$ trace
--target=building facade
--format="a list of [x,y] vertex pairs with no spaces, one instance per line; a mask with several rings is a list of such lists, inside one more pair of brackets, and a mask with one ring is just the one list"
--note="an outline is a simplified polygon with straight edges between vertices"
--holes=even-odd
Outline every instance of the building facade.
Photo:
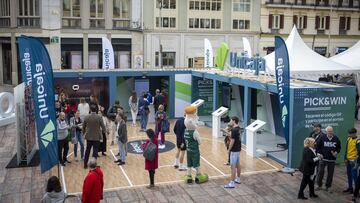
[[355,44],[360,38],[360,0],[262,0],[261,5],[261,31],[259,47],[261,55],[266,55],[274,50],[274,36],[279,35],[286,38],[291,31],[293,25],[296,25],[301,36],[306,44],[315,51],[324,56],[332,56],[345,50]]
[[203,67],[204,38],[209,38],[214,50],[218,48],[222,42],[228,43],[231,51],[242,52],[243,48],[242,37],[247,37],[255,53],[257,53],[258,38],[260,31],[260,0],[150,0],[144,2],[144,20],[144,48],[145,52],[144,59],[144,68],[177,67]]
[[97,69],[101,68],[102,58],[101,37],[106,37],[111,39],[115,54],[115,68],[132,68],[136,55],[143,55],[142,24],[142,0],[91,0],[87,1],[77,0],[0,0],[0,86],[15,85],[21,80],[20,68],[18,62],[16,38],[21,35],[25,35],[39,37],[45,44],[49,52],[54,70],[64,70],[87,71],[85,69]]

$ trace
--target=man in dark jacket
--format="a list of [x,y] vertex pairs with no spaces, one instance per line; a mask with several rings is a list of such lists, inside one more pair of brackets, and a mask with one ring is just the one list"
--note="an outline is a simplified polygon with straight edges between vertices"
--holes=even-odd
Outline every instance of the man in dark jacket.
[[319,166],[319,172],[317,178],[318,187],[317,190],[321,190],[322,188],[322,182],[324,174],[324,170],[327,165],[327,169],[326,190],[330,193],[332,193],[331,188],[337,155],[340,152],[341,148],[341,144],[339,138],[335,135],[333,133],[333,129],[330,125],[326,129],[326,136],[323,136],[319,138],[316,144],[317,152],[323,156],[323,160],[320,161]]
[[93,157],[97,157],[98,152],[100,144],[100,141],[103,140],[102,135],[106,133],[106,130],[102,117],[97,114],[96,111],[96,106],[94,105],[90,105],[91,114],[87,115],[84,119],[83,126],[82,132],[83,131],[85,139],[86,139],[86,148],[84,162],[84,167],[86,170],[89,157],[89,153],[90,155],[91,148],[93,148]]
[[177,149],[174,166],[175,168],[179,168],[180,171],[184,171],[188,169],[187,168],[184,164],[183,166],[184,155],[186,150],[186,146],[184,136],[185,131],[186,127],[184,123],[184,117],[182,117],[177,120],[174,126],[173,130],[176,136],[176,141]]
[[156,94],[154,98],[154,112],[156,113],[158,110],[159,105],[163,105],[164,103],[164,96],[162,95],[161,94],[159,89],[156,89]]
[[310,134],[309,137],[310,137],[314,138],[317,143],[317,141],[318,139],[323,136],[327,136],[326,135],[321,129],[321,124],[319,123],[314,123],[313,126],[313,130]]

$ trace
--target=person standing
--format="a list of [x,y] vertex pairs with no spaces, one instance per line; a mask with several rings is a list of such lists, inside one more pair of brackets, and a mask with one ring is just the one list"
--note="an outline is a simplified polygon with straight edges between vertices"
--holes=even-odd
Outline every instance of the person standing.
[[65,199],[67,195],[62,191],[61,185],[59,180],[58,177],[54,176],[53,176],[48,179],[46,188],[46,192],[42,199],[41,198],[41,203],[61,203],[65,202]]
[[115,123],[116,115],[118,114],[118,110],[119,108],[123,109],[120,105],[120,104],[119,100],[116,100],[113,106],[110,107],[107,112],[107,116],[109,119],[110,120],[108,128],[109,128],[110,134],[109,136],[111,141],[111,145],[113,145],[116,139],[116,127]]
[[313,126],[313,130],[310,134],[309,137],[311,137],[315,139],[315,141],[316,143],[318,139],[323,136],[327,136],[326,135],[321,129],[321,124],[319,123],[314,123]]
[[103,112],[101,111],[99,111],[98,114],[102,119],[105,127],[105,135],[103,132],[102,137],[103,138],[102,141],[100,143],[99,152],[101,152],[103,156],[106,156],[107,146],[107,134],[108,130],[107,125],[108,122],[106,121],[108,120],[107,117],[105,117]]
[[317,178],[318,187],[317,190],[321,190],[322,188],[322,182],[324,174],[325,167],[327,167],[327,169],[326,190],[330,193],[332,193],[331,187],[332,183],[337,155],[340,151],[341,149],[341,145],[340,141],[337,136],[333,134],[333,129],[330,125],[326,129],[326,136],[320,137],[317,142],[316,144],[316,148],[317,148],[316,152],[322,155],[323,157],[319,164],[319,172]]
[[155,132],[151,129],[147,129],[146,132],[148,139],[145,143],[141,145],[142,150],[144,151],[150,142],[156,145],[156,151],[154,160],[149,160],[145,159],[145,170],[148,170],[149,174],[150,182],[149,186],[146,187],[149,188],[149,189],[154,187],[155,185],[154,181],[155,171],[158,167],[158,141],[155,135]]
[[155,131],[156,137],[158,137],[160,133],[161,138],[160,145],[159,144],[159,149],[164,149],[165,147],[165,134],[168,129],[167,130],[168,121],[166,116],[166,112],[164,111],[164,107],[163,105],[159,105],[158,111],[156,112],[155,117]]
[[132,126],[136,126],[136,120],[138,112],[138,105],[139,101],[138,99],[135,91],[134,90],[129,98],[129,101],[128,101],[131,113],[132,119]]
[[185,118],[185,114],[184,117],[181,118],[177,120],[174,126],[173,130],[176,136],[176,141],[177,151],[176,153],[174,166],[177,170],[178,167],[180,171],[188,170],[187,169],[187,167],[183,164],[185,151],[186,151],[186,145],[184,135],[186,127],[184,123]]
[[71,163],[71,162],[67,160],[67,156],[69,149],[69,142],[67,137],[68,135],[69,126],[65,120],[65,113],[61,111],[57,120],[57,128],[58,146],[58,155],[59,161],[62,166],[65,166],[65,162]]
[[164,111],[166,112],[167,111],[168,103],[168,95],[166,91],[167,90],[162,90],[161,93],[162,97],[163,95],[163,99]]
[[235,188],[235,183],[240,184],[241,182],[240,177],[241,173],[240,158],[241,144],[240,127],[238,126],[239,120],[239,118],[235,116],[234,115],[231,119],[230,123],[232,127],[231,132],[231,136],[229,148],[230,156],[231,176],[231,180],[229,184],[225,185],[224,188]]
[[88,164],[87,164],[90,169],[88,174],[85,178],[84,180],[82,193],[81,202],[84,203],[99,203],[102,198],[103,200],[103,189],[104,185],[103,172],[100,167],[101,166],[97,166],[96,157],[95,159],[94,157],[89,160]]
[[230,165],[230,154],[231,152],[229,150],[231,138],[232,123],[230,122],[226,125],[228,126],[224,129],[220,129],[221,132],[223,132],[224,139],[224,143],[226,148],[228,152],[228,159],[226,163],[224,164],[226,165]]
[[359,153],[360,153],[360,141],[357,136],[357,130],[354,128],[352,128],[348,130],[348,136],[346,145],[344,158],[347,170],[348,184],[348,188],[343,191],[345,193],[349,192],[348,193],[352,194],[353,192],[353,180],[356,185],[357,175],[357,170],[355,167],[355,163]]
[[304,190],[308,184],[309,186],[310,197],[314,198],[319,197],[315,194],[314,187],[314,183],[313,179],[316,174],[315,167],[316,169],[316,163],[323,158],[321,154],[316,155],[315,149],[314,148],[316,143],[314,138],[309,137],[304,140],[304,145],[303,156],[299,170],[303,173],[303,176],[298,194],[298,199],[302,199],[304,200],[308,199],[304,196]]
[[147,127],[149,113],[150,113],[149,107],[149,103],[147,99],[147,95],[145,94],[144,94],[142,99],[139,100],[139,113],[141,117],[140,119],[141,127],[140,131],[143,132],[145,132]]
[[93,150],[93,154],[92,156],[96,158],[97,157],[100,144],[100,142],[103,138],[102,139],[102,135],[106,133],[106,129],[103,120],[96,112],[97,106],[95,105],[90,105],[91,114],[87,115],[84,120],[83,125],[83,131],[86,141],[86,147],[84,161],[84,167],[86,170],[87,166],[87,161],[88,163],[91,147]]
[[125,164],[126,156],[126,146],[128,138],[127,135],[127,128],[125,119],[124,114],[119,114],[121,115],[117,115],[117,133],[119,152],[119,157],[121,157],[117,160],[113,162],[118,163],[118,165],[123,165]]
[[78,109],[80,112],[80,119],[83,121],[86,115],[88,115],[90,113],[90,109],[89,105],[86,101],[84,97],[81,97],[80,99],[80,103],[78,105]]
[[162,96],[159,89],[156,89],[156,93],[155,91],[156,94],[154,98],[154,112],[157,112],[159,107],[159,106],[164,104],[164,99],[163,94]]
[[80,150],[81,160],[85,159],[84,158],[84,138],[82,132],[82,120],[80,116],[81,114],[79,110],[77,110],[75,114],[75,117],[73,117],[70,119],[70,123],[72,131],[75,137],[76,143],[74,143],[74,155],[75,161],[78,161],[77,153],[78,149],[78,144],[80,144]]
[[[96,106],[96,111],[97,113],[99,109],[98,106],[99,105],[97,100],[95,96],[93,95],[90,96],[90,101],[89,106],[94,105]],[[91,108],[90,111],[91,113]]]

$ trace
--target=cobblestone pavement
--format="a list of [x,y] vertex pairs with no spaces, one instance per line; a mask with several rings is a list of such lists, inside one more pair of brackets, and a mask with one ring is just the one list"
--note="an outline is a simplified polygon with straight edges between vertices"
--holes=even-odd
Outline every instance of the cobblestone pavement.
[[[300,201],[296,199],[299,186],[301,179],[301,173],[297,172],[292,176],[278,172],[273,172],[258,174],[246,175],[242,176],[242,184],[237,185],[235,189],[224,189],[223,186],[228,182],[228,178],[223,178],[213,179],[204,184],[198,185],[197,184],[189,185],[182,183],[177,183],[157,186],[151,190],[144,187],[125,189],[114,191],[105,192],[103,203],[132,202],[200,202],[204,203],[217,202],[247,202],[251,203],[258,202],[272,202],[276,203],[281,202],[330,202],[339,203],[350,202],[351,195],[341,193],[346,186],[347,179],[344,165],[338,165],[335,170],[335,175],[333,185],[334,193],[331,194],[324,191],[318,191],[319,198],[305,201]],[[35,203],[39,202],[45,190],[45,183],[49,176],[58,174],[52,174],[49,172],[41,175],[39,167],[10,169],[4,169],[10,160],[16,153],[16,148],[15,125],[10,125],[5,127],[0,127],[0,202],[8,203],[27,202]],[[66,198],[66,202],[80,202],[80,196],[75,196]],[[308,197],[308,191],[304,192]],[[359,123],[355,125],[358,127]]]

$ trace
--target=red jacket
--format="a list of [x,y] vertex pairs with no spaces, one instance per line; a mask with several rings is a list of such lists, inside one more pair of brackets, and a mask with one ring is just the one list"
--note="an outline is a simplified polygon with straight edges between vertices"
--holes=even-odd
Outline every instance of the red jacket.
[[[155,159],[151,161],[145,159],[145,170],[154,170],[158,168],[158,141],[155,137],[152,141],[155,145],[156,143],[157,149],[157,153],[156,151]],[[150,141],[151,140],[147,140],[146,143],[145,143],[141,146],[143,150],[144,150]]]
[[103,188],[104,184],[103,177],[103,173],[99,166],[97,166],[95,170],[90,170],[84,181],[83,186],[82,200],[81,198],[82,203],[99,203],[102,198],[103,200]]

